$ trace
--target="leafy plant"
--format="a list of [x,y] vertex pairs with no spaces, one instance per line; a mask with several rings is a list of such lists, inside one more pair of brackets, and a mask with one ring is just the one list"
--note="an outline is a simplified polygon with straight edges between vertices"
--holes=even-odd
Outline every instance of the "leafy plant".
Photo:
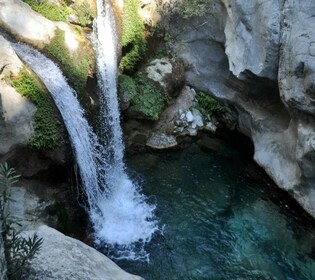
[[40,0],[22,0],[26,3],[35,11],[39,13],[45,17],[53,21],[62,21],[67,22],[68,18],[68,15],[72,14],[72,9],[68,8],[64,2],[62,0],[60,6],[53,3],[50,3],[46,1]]
[[6,189],[16,183],[17,183],[20,177],[20,175],[16,174],[16,172],[12,167],[11,169],[7,163],[2,163],[4,164],[0,164],[0,185]]
[[2,194],[0,197],[0,218],[2,222],[1,227],[1,235],[4,245],[4,251],[7,270],[7,275],[9,279],[21,279],[23,273],[30,262],[38,253],[41,248],[44,239],[38,237],[36,234],[31,237],[25,237],[21,236],[19,231],[16,230],[16,225],[20,225],[8,214],[8,203],[10,200],[10,189],[18,180],[20,176],[16,174],[15,170],[9,167],[7,163],[0,164],[0,186],[3,190]]
[[55,36],[51,41],[43,50],[54,60],[61,65],[63,71],[69,82],[78,93],[84,92],[88,75],[92,61],[92,54],[82,46],[81,51],[82,51],[81,56],[76,58],[72,56],[65,44],[65,33],[62,29],[57,28],[55,32]]
[[40,83],[36,76],[24,68],[23,68],[17,77],[12,77],[12,86],[22,95],[26,97],[32,101],[37,108],[34,118],[35,120],[34,128],[35,132],[31,138],[29,142],[30,147],[37,150],[46,149],[52,149],[58,146],[61,138],[60,121],[59,116],[57,110],[54,106],[53,102],[44,86]]
[[96,13],[95,12],[89,3],[84,0],[77,0],[71,6],[74,12],[74,13],[78,18],[78,24],[82,26],[90,26],[92,23]]
[[199,92],[196,94],[197,104],[197,109],[204,115],[208,115],[210,116],[222,113],[224,112],[224,108],[220,105],[220,103],[208,94],[203,92]]
[[146,43],[144,37],[144,25],[138,13],[139,5],[139,0],[124,0],[124,11],[122,21],[122,46],[123,56],[120,62],[120,68],[121,72],[133,72],[138,62],[142,59],[144,54],[146,50]]
[[130,98],[131,103],[131,107],[129,108],[129,112],[131,115],[135,115],[144,119],[154,120],[158,120],[163,109],[167,103],[167,99],[165,95],[156,88],[153,84],[143,77],[137,76],[132,78],[132,77],[125,75],[119,75],[119,81],[118,86],[120,92],[127,92]]

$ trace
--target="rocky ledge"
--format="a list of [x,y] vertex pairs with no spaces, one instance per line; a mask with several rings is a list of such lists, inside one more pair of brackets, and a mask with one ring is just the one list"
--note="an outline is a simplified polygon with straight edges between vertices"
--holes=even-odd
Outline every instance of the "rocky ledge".
[[95,280],[141,280],[143,278],[129,274],[120,268],[113,262],[102,254],[78,240],[66,236],[54,229],[44,225],[35,230],[22,232],[24,236],[32,236],[36,233],[38,237],[43,238],[43,244],[37,256],[31,263],[29,272],[27,279],[31,280],[50,279],[54,279],[58,280],[65,279],[80,280],[84,279]]

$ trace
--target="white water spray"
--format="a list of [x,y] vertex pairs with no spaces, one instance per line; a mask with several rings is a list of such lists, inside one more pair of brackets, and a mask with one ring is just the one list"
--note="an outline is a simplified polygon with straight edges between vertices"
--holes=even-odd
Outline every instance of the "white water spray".
[[110,249],[114,249],[118,258],[128,258],[137,259],[147,257],[143,247],[146,242],[149,242],[154,232],[158,229],[154,214],[155,206],[151,205],[146,202],[146,197],[140,193],[140,187],[129,179],[125,171],[125,166],[123,160],[124,149],[120,124],[120,115],[117,94],[117,65],[116,34],[115,19],[110,5],[107,0],[105,6],[103,0],[97,0],[97,8],[98,12],[95,29],[97,35],[94,44],[96,53],[101,106],[102,136],[104,141],[106,164],[106,170],[104,170],[107,194],[98,205],[100,210],[93,213],[97,240],[106,242]]

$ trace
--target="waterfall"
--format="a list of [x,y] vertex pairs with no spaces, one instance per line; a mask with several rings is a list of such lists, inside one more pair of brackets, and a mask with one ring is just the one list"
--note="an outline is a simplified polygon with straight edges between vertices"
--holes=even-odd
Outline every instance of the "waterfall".
[[95,234],[95,243],[106,247],[112,258],[122,258],[148,260],[148,255],[144,249],[145,244],[150,241],[152,236],[158,229],[157,222],[154,215],[155,205],[147,204],[147,198],[141,192],[140,186],[128,178],[123,158],[124,151],[117,95],[117,64],[114,17],[109,4],[103,6],[103,0],[98,0],[98,14],[96,22],[97,37],[94,43],[97,59],[98,77],[101,108],[101,135],[99,139],[93,132],[84,116],[84,112],[79,103],[75,91],[70,87],[58,66],[38,51],[27,45],[16,43],[12,43],[16,52],[32,69],[41,79],[51,94],[61,114],[67,129],[81,177],[88,202],[88,210]]
[[98,205],[101,212],[92,213],[98,218],[94,218],[97,239],[101,242],[106,242],[110,251],[114,251],[113,257],[122,258],[141,259],[147,257],[144,248],[145,243],[150,240],[154,232],[158,229],[154,214],[155,206],[147,203],[147,199],[141,192],[140,186],[136,182],[132,182],[127,176],[123,159],[124,149],[120,124],[120,115],[117,94],[117,44],[115,20],[111,5],[109,1],[97,0],[97,18],[95,24],[96,37],[94,40],[94,46],[96,55],[101,108],[101,137],[104,142],[104,158],[106,158],[106,163],[104,173],[105,190],[106,194]]
[[13,47],[22,60],[26,62],[39,77],[43,82],[53,98],[55,103],[61,114],[67,129],[82,180],[84,186],[90,190],[86,193],[90,208],[97,208],[97,198],[102,195],[99,185],[99,181],[98,162],[102,161],[100,150],[101,148],[96,135],[93,132],[84,116],[84,112],[77,98],[76,92],[70,87],[58,66],[38,51],[28,45],[16,43],[12,43]]

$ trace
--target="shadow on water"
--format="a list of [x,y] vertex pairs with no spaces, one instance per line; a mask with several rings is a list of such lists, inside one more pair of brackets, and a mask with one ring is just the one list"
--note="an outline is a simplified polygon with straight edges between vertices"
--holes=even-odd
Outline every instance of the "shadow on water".
[[307,280],[315,279],[315,243],[314,226],[295,209],[281,192],[260,181],[249,181],[243,175],[247,163],[236,155],[229,157],[221,157],[213,153],[206,153],[193,144],[188,150],[163,153],[150,153],[134,156],[128,162],[132,177],[142,181],[143,191],[157,206],[156,214],[164,228],[163,235],[157,233],[145,249],[150,255],[150,263],[131,261],[116,261],[120,266],[130,272],[141,276],[148,280],[169,279],[289,279]]

